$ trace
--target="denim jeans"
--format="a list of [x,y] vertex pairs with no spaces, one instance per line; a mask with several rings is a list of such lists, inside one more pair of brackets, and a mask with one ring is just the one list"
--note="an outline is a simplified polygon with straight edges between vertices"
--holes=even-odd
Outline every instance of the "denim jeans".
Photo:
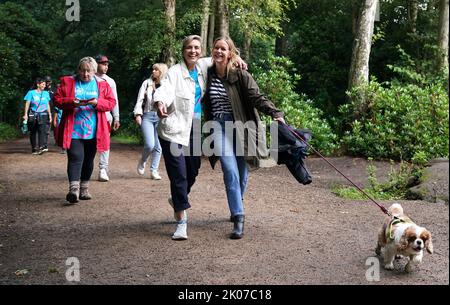
[[214,120],[220,123],[221,127],[222,127],[220,132],[214,131],[214,145],[215,151],[220,153],[220,159],[226,191],[228,203],[231,215],[231,216],[240,215],[244,215],[243,197],[247,186],[248,178],[248,168],[244,156],[236,156],[236,133],[229,134],[225,135],[225,121],[233,121],[233,116],[231,115],[223,115],[219,118],[215,117]]
[[143,114],[142,119],[141,129],[143,134],[144,146],[141,158],[141,162],[146,162],[151,154],[151,163],[150,170],[155,171],[158,169],[161,157],[161,146],[158,138],[157,129],[156,130],[159,120],[156,111],[151,111]]

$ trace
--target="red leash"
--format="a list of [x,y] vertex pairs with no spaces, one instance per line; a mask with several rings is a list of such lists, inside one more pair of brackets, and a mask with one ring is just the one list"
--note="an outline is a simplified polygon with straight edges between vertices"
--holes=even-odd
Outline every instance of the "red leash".
[[297,138],[304,143],[316,154],[325,161],[339,173],[346,179],[363,194],[379,207],[382,211],[384,213],[389,216],[391,216],[390,214],[385,207],[378,203],[368,194],[345,175],[337,168],[323,156],[320,152],[315,149],[308,143],[292,128],[287,124],[285,124],[285,125],[292,134]]

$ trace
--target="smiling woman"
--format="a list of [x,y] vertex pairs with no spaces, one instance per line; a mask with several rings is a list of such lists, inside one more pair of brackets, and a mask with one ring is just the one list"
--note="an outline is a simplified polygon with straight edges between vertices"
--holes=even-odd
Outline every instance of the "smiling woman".
[[[186,210],[191,207],[188,198],[191,188],[194,184],[201,164],[200,155],[194,155],[192,151],[186,157],[182,152],[182,146],[188,146],[192,148],[192,143],[201,140],[201,133],[192,132],[201,128],[192,128],[196,125],[200,126],[201,110],[200,101],[204,90],[207,65],[205,61],[198,61],[202,54],[201,37],[196,34],[185,37],[182,43],[182,49],[183,61],[169,69],[165,78],[161,82],[161,86],[154,92],[154,102],[161,120],[158,126],[158,132],[168,176],[170,180],[171,195],[168,199],[174,210],[174,216],[178,224],[172,239],[177,240],[187,240],[187,215]],[[172,154],[174,146],[180,154]]]
[[88,190],[89,181],[93,170],[93,163],[97,149],[101,152],[109,149],[109,125],[106,118],[105,112],[110,111],[114,108],[116,101],[111,89],[107,82],[102,79],[94,77],[97,67],[96,61],[91,57],[85,57],[80,60],[77,70],[77,75],[71,76],[65,76],[61,78],[61,83],[54,96],[54,105],[63,111],[59,126],[57,144],[67,150],[68,162],[67,170],[69,181],[69,191],[66,197],[68,205],[76,203],[78,199],[87,200],[92,198]]

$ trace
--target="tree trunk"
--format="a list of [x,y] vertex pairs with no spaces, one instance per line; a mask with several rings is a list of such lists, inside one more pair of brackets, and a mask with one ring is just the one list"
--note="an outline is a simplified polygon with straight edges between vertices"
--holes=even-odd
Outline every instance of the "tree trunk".
[[369,79],[369,60],[371,49],[371,44],[374,26],[374,22],[377,0],[361,0],[363,1],[358,20],[357,32],[353,42],[352,57],[349,75],[349,89],[367,83]]
[[244,35],[243,50],[242,55],[243,59],[247,62],[249,62],[250,54],[251,38],[249,34],[248,36],[248,32],[245,32]]
[[419,6],[418,0],[409,0],[408,3],[408,15],[410,31],[413,33],[417,32],[416,31],[417,20],[418,14],[418,4]]
[[439,15],[439,26],[438,45],[439,47],[438,66],[439,69],[448,69],[448,54],[449,32],[449,0],[440,0],[439,9],[440,14]]
[[212,9],[212,12],[209,17],[209,28],[207,46],[208,50],[211,51],[213,46],[215,29],[215,19],[214,6]]
[[174,48],[175,42],[175,24],[176,20],[175,15],[176,0],[164,0],[164,5],[166,21],[167,30],[165,36],[165,45],[163,53],[165,63],[170,67],[175,64],[175,52]]
[[227,4],[227,0],[217,0],[217,6],[218,24],[219,36],[229,36],[229,13]]
[[202,48],[203,53],[204,55],[208,55],[208,51],[207,47],[208,39],[209,21],[210,13],[210,0],[203,0],[203,10],[201,28]]
[[278,56],[287,56],[287,40],[286,36],[288,32],[288,28],[286,22],[282,22],[281,25],[282,30],[283,34],[282,36],[278,36],[276,39],[275,44],[275,55]]

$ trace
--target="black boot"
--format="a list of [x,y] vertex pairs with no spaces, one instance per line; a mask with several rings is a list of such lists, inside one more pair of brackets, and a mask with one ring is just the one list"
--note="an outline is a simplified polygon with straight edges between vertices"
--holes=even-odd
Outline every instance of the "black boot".
[[233,228],[233,230],[230,236],[231,239],[241,239],[243,236],[244,226],[244,222],[245,216],[243,215],[236,215],[232,217],[234,225]]

